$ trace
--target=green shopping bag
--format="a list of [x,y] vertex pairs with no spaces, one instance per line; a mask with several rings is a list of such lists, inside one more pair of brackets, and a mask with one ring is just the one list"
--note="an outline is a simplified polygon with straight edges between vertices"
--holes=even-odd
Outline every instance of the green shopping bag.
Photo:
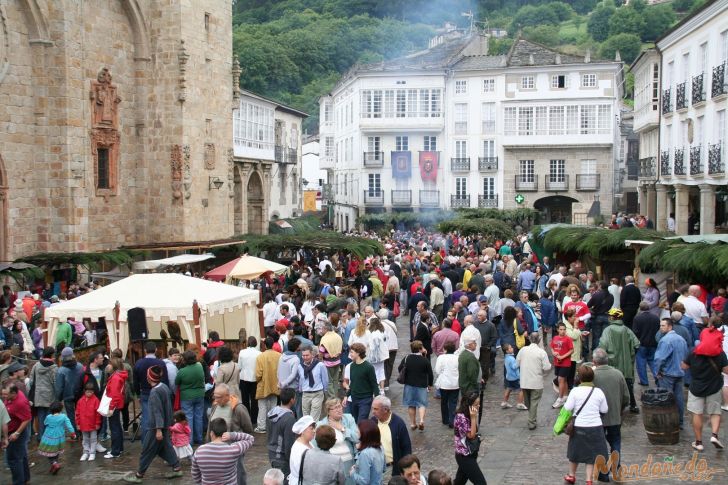
[[566,409],[566,408],[562,407],[555,423],[553,427],[553,432],[555,436],[557,436],[563,433],[568,423],[572,416],[573,412]]

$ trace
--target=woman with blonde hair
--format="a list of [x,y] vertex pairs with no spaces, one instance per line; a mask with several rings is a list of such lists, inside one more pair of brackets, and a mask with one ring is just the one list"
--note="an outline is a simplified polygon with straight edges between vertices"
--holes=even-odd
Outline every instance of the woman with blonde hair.
[[388,347],[385,341],[386,340],[384,327],[378,317],[371,317],[369,324],[370,339],[369,342],[369,348],[367,352],[368,359],[375,369],[376,378],[380,388],[380,394],[384,394],[385,376],[385,362],[389,357]]
[[371,336],[371,333],[368,328],[367,319],[363,316],[361,316],[358,321],[355,328],[351,333],[348,340],[348,345],[350,349],[353,343],[359,343],[363,344],[368,355]]

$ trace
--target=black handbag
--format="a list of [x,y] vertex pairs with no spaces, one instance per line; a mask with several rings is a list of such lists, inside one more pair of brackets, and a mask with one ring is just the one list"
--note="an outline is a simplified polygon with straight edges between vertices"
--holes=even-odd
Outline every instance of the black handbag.
[[476,434],[475,438],[471,439],[466,436],[465,439],[465,445],[468,451],[468,455],[478,454],[481,445],[482,439],[480,434]]
[[406,374],[406,360],[407,356],[406,356],[403,361],[402,368],[399,370],[398,375],[396,381],[401,384],[405,384]]

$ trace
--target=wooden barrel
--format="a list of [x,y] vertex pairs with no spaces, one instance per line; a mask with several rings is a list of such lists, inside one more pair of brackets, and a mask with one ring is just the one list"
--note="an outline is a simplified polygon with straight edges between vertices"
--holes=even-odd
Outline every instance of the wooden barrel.
[[[678,443],[679,439],[679,414],[677,406],[671,392],[663,389],[651,389],[642,394],[642,414],[644,427],[648,438],[651,444],[658,445],[673,445]],[[664,399],[658,404],[650,403],[650,398],[662,393],[670,393],[669,398],[666,403]]]

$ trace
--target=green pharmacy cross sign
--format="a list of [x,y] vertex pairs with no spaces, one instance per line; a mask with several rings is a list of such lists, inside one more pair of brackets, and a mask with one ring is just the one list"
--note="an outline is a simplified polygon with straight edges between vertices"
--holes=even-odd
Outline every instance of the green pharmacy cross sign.
[[520,205],[521,204],[523,204],[525,200],[525,197],[521,194],[517,194],[515,197],[515,202]]

